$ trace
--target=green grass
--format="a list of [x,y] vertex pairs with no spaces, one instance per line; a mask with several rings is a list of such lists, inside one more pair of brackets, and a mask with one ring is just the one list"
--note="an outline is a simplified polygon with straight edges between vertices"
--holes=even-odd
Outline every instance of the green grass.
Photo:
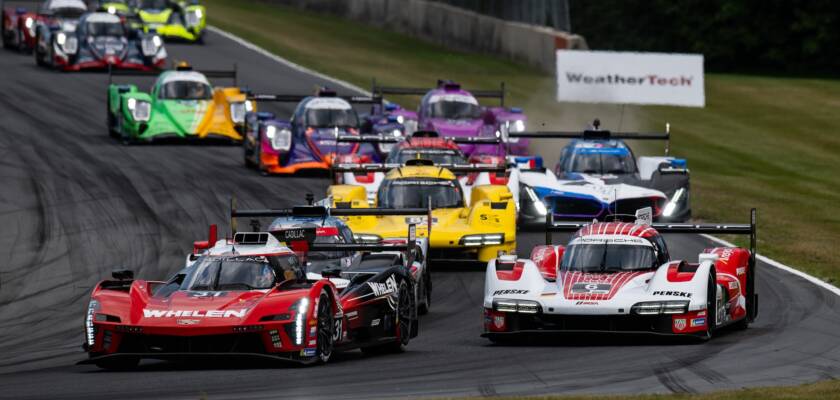
[[[509,88],[509,105],[525,107],[531,129],[579,129],[597,116],[609,130],[661,130],[666,121],[672,124],[672,154],[688,158],[692,174],[693,207],[696,220],[745,222],[751,207],[759,208],[759,252],[834,283],[840,282],[840,270],[831,261],[840,258],[840,217],[837,212],[840,201],[840,171],[833,170],[840,159],[840,82],[831,80],[774,78],[712,74],[706,75],[707,107],[700,108],[562,104],[554,102],[554,77],[515,62],[493,56],[455,51],[421,40],[337,18],[271,5],[230,0],[206,0],[211,23],[245,38],[292,61],[367,88],[374,76],[383,85],[431,86],[439,78],[455,79],[468,88],[495,88],[504,80]],[[539,143],[539,151],[553,167],[560,143]],[[636,152],[661,153],[663,148],[638,142]],[[417,98],[394,98],[405,106],[415,107]]]
[[494,397],[495,400],[617,400],[772,400],[815,399],[825,400],[840,399],[840,380],[831,380],[806,385],[786,387],[774,387],[724,391],[701,394],[638,395],[634,396],[559,396],[537,397]]

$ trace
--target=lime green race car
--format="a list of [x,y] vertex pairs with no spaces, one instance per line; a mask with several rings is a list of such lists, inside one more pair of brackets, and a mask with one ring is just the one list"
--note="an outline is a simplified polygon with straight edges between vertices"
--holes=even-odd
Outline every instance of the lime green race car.
[[143,25],[145,32],[155,32],[166,39],[173,39],[194,42],[203,43],[203,36],[206,25],[206,8],[195,1],[147,0],[136,0],[136,13]]
[[[124,144],[160,141],[203,141],[212,140],[233,143],[241,143],[246,111],[255,111],[254,102],[247,99],[246,93],[236,86],[236,71],[194,71],[186,65],[180,65],[176,69],[160,73],[149,94],[141,92],[135,84],[109,84],[108,94],[107,122],[110,135],[121,140]],[[211,87],[207,77],[234,78],[234,87]],[[111,75],[149,75],[149,72],[113,71]]]

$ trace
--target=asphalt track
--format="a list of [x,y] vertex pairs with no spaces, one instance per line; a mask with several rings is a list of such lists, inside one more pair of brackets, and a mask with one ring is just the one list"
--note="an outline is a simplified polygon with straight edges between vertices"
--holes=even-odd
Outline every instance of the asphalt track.
[[[192,241],[204,237],[208,223],[224,223],[229,196],[235,195],[243,207],[287,206],[302,201],[307,190],[322,196],[328,183],[324,178],[267,178],[243,167],[240,148],[201,146],[122,146],[107,136],[105,125],[106,75],[99,73],[66,74],[37,69],[30,57],[0,51],[0,347],[0,398],[320,398],[378,398],[438,396],[571,393],[692,392],[766,385],[786,385],[840,377],[840,308],[834,295],[803,280],[764,264],[759,265],[760,316],[747,332],[724,332],[707,344],[689,344],[656,339],[639,341],[616,337],[563,337],[525,346],[493,346],[480,337],[483,272],[432,270],[435,290],[431,314],[422,319],[420,335],[405,354],[369,357],[353,351],[334,358],[328,365],[306,368],[281,365],[260,366],[217,364],[187,365],[147,362],[137,372],[108,372],[73,364],[82,358],[82,319],[90,287],[116,266],[131,268],[142,278],[163,278],[179,268]],[[212,33],[206,46],[168,46],[171,58],[190,60],[197,68],[225,68],[237,59],[243,84],[260,91],[309,93],[320,80],[288,68]],[[691,260],[711,243],[697,235],[670,236],[671,252]],[[521,235],[520,252],[526,254],[540,235]]]

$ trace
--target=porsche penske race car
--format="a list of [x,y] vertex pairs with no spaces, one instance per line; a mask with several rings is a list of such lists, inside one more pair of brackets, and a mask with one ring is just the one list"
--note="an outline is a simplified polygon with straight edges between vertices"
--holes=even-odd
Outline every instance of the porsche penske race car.
[[2,7],[2,37],[4,49],[15,49],[22,52],[30,52],[34,49],[36,41],[36,32],[39,26],[45,30],[59,30],[63,27],[69,29],[77,23],[79,18],[89,9],[83,0],[57,0],[31,1],[15,1],[11,3],[41,3],[37,11],[32,11],[24,7]]
[[[134,280],[131,271],[116,272],[111,280],[101,281],[93,290],[85,318],[85,349],[90,357],[80,362],[106,368],[126,369],[136,366],[141,358],[176,360],[192,357],[218,358],[226,356],[284,360],[306,363],[327,362],[334,351],[356,348],[373,353],[402,351],[417,332],[416,306],[409,268],[415,253],[411,234],[406,244],[315,244],[316,227],[306,227],[264,232],[236,232],[231,239],[216,240],[212,235],[207,242],[215,244],[193,264],[164,281]],[[321,279],[308,279],[305,265],[307,252],[364,250],[370,253],[361,257],[360,264],[374,266],[369,273],[340,280],[338,271],[321,270]],[[347,285],[339,291],[334,281]]]
[[157,0],[134,0],[133,9],[143,26],[146,32],[159,34],[167,40],[176,40],[190,42],[203,43],[207,15],[206,8],[195,0],[189,1]]
[[161,38],[155,34],[145,34],[132,29],[119,16],[105,12],[95,12],[83,15],[76,26],[65,24],[59,29],[49,29],[45,26],[38,25],[35,32],[36,39],[34,53],[35,60],[38,65],[54,68],[65,71],[75,71],[91,69],[116,69],[149,70],[160,69],[166,61],[167,53]]
[[[757,315],[758,299],[755,289],[756,220],[753,208],[749,224],[651,224],[652,212],[647,208],[636,213],[636,222],[548,223],[546,246],[535,246],[529,259],[518,259],[514,256],[503,256],[488,262],[484,294],[484,336],[493,341],[505,341],[520,334],[558,332],[618,332],[686,336],[709,340],[717,329],[731,325],[745,329]],[[746,234],[750,235],[750,248],[720,247],[705,249],[696,262],[671,258],[664,237],[665,233],[701,233]],[[567,246],[553,245],[550,232],[575,232]]]
[[[353,232],[363,240],[377,241],[400,235],[410,223],[418,223],[418,236],[429,238],[429,257],[436,261],[451,260],[462,262],[476,261],[485,263],[500,253],[513,253],[516,247],[516,211],[512,195],[505,185],[486,184],[473,186],[469,198],[466,197],[462,186],[454,172],[470,172],[503,171],[505,167],[452,166],[448,168],[433,165],[430,160],[414,159],[386,173],[374,200],[375,207],[397,210],[416,207],[433,209],[431,217],[426,219],[401,215],[378,217],[350,217],[347,222]],[[336,208],[363,208],[369,205],[365,187],[358,185],[334,185],[329,187],[327,194],[330,204]]]
[[369,203],[373,204],[378,190],[387,172],[394,168],[402,166],[407,161],[420,158],[431,161],[438,166],[451,167],[458,166],[487,167],[495,170],[479,172],[473,169],[456,173],[465,193],[465,197],[469,198],[471,188],[476,185],[487,184],[507,184],[506,171],[494,169],[505,166],[506,161],[504,157],[489,155],[474,155],[468,159],[460,149],[458,143],[477,144],[498,144],[501,139],[494,137],[441,137],[435,131],[416,131],[409,136],[377,135],[339,136],[338,141],[365,143],[374,143],[376,147],[390,143],[390,150],[383,163],[365,163],[363,158],[353,154],[338,157],[332,168],[336,175],[336,183],[365,186]]
[[290,95],[252,94],[248,99],[260,102],[287,102],[298,103],[290,120],[277,119],[272,112],[251,112],[246,115],[244,150],[244,160],[246,166],[255,168],[263,174],[293,174],[302,170],[320,170],[327,171],[336,155],[349,154],[357,154],[373,159],[377,153],[369,143],[360,143],[336,142],[337,137],[343,135],[359,135],[360,120],[352,104],[370,104],[381,103],[381,99],[375,97],[355,96],[345,97],[339,96],[330,89],[322,88],[313,95]]
[[[374,85],[372,92],[376,95],[416,95],[423,96],[417,112],[412,112],[395,105],[391,105],[384,109],[386,115],[396,116],[399,122],[416,129],[409,129],[408,133],[418,130],[438,131],[442,136],[461,137],[500,137],[502,131],[515,132],[525,131],[527,119],[520,108],[506,108],[504,104],[505,96],[503,83],[500,90],[481,90],[465,91],[458,83],[440,79],[435,89],[417,88],[387,87]],[[498,144],[461,144],[462,151],[469,156],[476,154],[489,154],[502,155],[506,153],[518,155],[527,154],[528,148],[527,140],[523,140],[510,136],[505,138],[506,143]],[[486,107],[479,105],[477,98],[498,98],[501,106],[493,107]]]
[[[668,156],[670,146],[666,144],[666,156],[647,156],[635,158],[632,151],[623,139],[642,140],[663,140],[669,143],[670,129],[668,124],[664,133],[612,132],[600,129],[600,122],[596,119],[592,128],[581,132],[509,132],[510,137],[533,138],[560,138],[573,139],[563,148],[554,173],[544,168],[540,157],[524,157],[512,158],[513,164],[518,166],[520,190],[520,216],[525,221],[543,221],[546,210],[552,211],[557,219],[581,218],[585,219],[602,218],[609,213],[620,213],[624,210],[635,210],[649,205],[653,208],[656,221],[685,221],[691,218],[690,191],[690,173],[685,159]],[[575,190],[575,185],[579,186],[584,190]]]
[[[113,71],[111,76],[158,76],[149,93],[141,92],[135,84],[110,84],[108,88],[108,99],[107,122],[110,135],[120,139],[125,143],[151,142],[165,140],[219,140],[239,144],[243,138],[245,112],[255,110],[255,103],[246,99],[246,94],[236,86],[237,70],[224,71],[218,70],[193,70],[187,63],[181,63],[176,69],[160,73]],[[234,87],[213,87],[207,78],[233,79]]]

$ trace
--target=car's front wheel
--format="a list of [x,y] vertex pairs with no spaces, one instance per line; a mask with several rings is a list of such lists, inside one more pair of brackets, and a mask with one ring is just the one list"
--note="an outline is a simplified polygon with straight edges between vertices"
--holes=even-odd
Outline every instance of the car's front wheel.
[[321,363],[326,363],[331,356],[333,349],[334,328],[333,315],[330,298],[325,292],[322,292],[319,298],[317,313],[317,361]]
[[707,286],[706,317],[706,330],[700,335],[701,340],[705,341],[711,339],[713,336],[717,322],[716,313],[717,315],[717,292],[716,273],[714,269],[710,269]]

